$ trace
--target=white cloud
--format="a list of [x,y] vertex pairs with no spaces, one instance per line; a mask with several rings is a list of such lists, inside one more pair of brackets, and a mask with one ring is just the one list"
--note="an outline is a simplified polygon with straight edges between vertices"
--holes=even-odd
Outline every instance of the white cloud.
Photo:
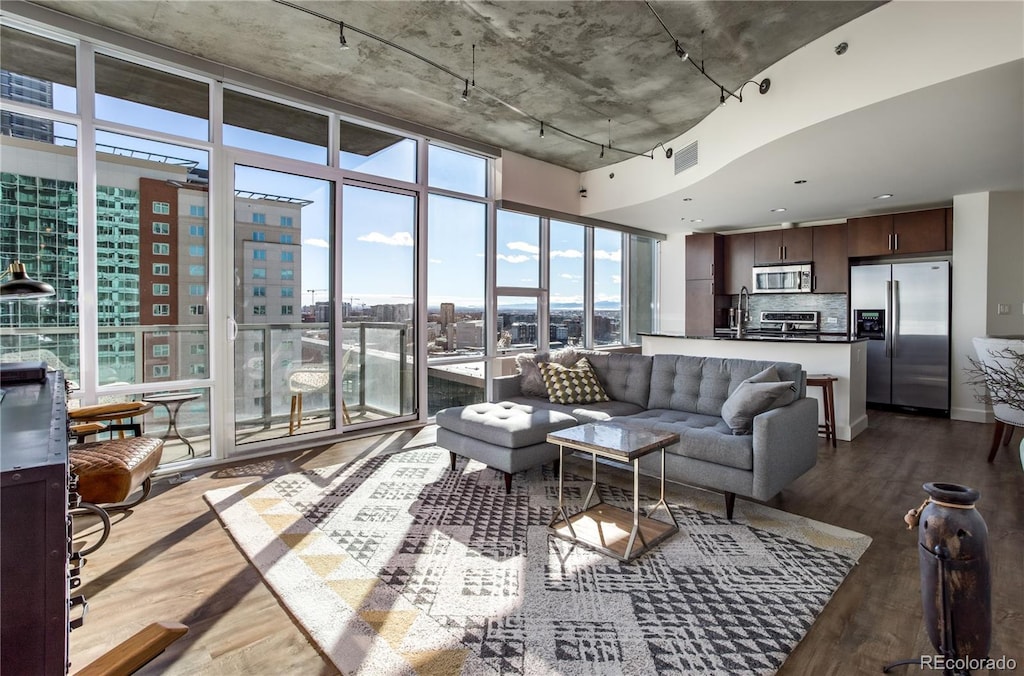
[[506,244],[507,248],[512,250],[521,251],[535,255],[539,253],[539,247],[525,242],[517,241]]
[[377,243],[393,246],[405,246],[412,247],[414,244],[413,239],[411,234],[407,232],[397,232],[390,236],[377,232],[372,232],[368,234],[360,236],[357,239],[364,242]]
[[582,277],[578,275],[574,275],[567,273],[562,273],[559,277],[563,279],[574,280],[578,280],[582,278]]
[[431,258],[427,260],[429,261],[427,262],[434,264],[439,264],[444,263],[442,259]]
[[621,284],[621,275],[612,275],[611,278],[612,282],[616,284]]
[[530,260],[534,257],[527,255],[512,255],[498,254],[497,258],[504,261],[515,264],[522,263]]
[[580,250],[570,249],[568,250],[551,250],[551,257],[576,258],[583,258],[583,254]]
[[595,249],[594,254],[594,258],[597,260],[621,261],[621,250],[618,250],[611,252]]
[[326,250],[330,246],[328,242],[322,239],[316,238],[310,238],[303,241],[304,245],[320,248],[325,248]]

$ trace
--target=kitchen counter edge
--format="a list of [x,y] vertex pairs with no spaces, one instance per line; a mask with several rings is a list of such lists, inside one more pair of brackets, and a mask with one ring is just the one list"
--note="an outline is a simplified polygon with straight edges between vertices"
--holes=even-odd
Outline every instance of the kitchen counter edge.
[[684,334],[660,332],[656,333],[644,332],[638,332],[639,336],[700,340],[733,341],[764,342],[774,342],[812,344],[817,343],[838,344],[863,342],[869,339],[861,337],[850,337],[844,334],[828,334],[792,336],[744,335],[743,337],[729,336],[693,336]]

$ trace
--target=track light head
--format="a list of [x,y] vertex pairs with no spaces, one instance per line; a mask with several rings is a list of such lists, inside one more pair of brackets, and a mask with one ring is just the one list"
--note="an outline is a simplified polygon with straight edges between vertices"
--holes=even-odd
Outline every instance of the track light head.
[[604,158],[605,154],[605,147],[602,143],[600,153],[600,158]]
[[665,147],[665,155],[666,159],[670,159],[672,157],[673,153],[673,148],[669,147]]
[[771,85],[771,81],[769,78],[765,78],[758,84],[759,93],[763,95],[769,91]]
[[540,130],[539,135],[540,139],[545,137],[544,124],[542,120],[540,124]]
[[682,61],[686,61],[689,57],[688,53],[681,45],[678,41],[675,41],[675,53]]
[[342,21],[339,25],[339,50],[348,50],[349,48],[346,38],[344,34],[344,24]]
[[469,97],[469,82],[467,78],[464,83],[464,89],[461,95],[461,99],[463,102],[467,102]]
[[725,96],[724,87],[720,87],[721,94],[720,97],[720,106],[725,106],[726,100]]

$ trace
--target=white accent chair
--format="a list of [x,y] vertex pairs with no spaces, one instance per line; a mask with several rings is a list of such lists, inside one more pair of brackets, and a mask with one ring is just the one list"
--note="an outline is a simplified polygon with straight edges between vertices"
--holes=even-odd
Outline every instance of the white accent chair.
[[[1020,365],[1000,353],[1008,348],[1019,354],[1024,354],[1024,338],[1014,337],[974,337],[973,341],[978,360],[984,367],[998,367],[1005,371],[1011,368],[1020,369]],[[1001,440],[1003,446],[1008,446],[1016,428],[1024,428],[1024,411],[1004,403],[994,403],[992,407],[996,424],[988,458],[989,463],[994,462]],[[1001,392],[997,390],[993,393],[999,398]],[[1019,385],[1024,389],[1024,380]],[[990,383],[989,390],[993,392],[993,387]],[[1021,461],[1024,462],[1024,454]]]

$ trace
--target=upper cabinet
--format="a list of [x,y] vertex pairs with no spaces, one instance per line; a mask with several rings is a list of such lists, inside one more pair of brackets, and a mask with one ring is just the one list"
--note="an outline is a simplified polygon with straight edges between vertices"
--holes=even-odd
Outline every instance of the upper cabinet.
[[747,286],[749,291],[752,284],[752,270],[755,260],[755,232],[730,235],[724,237],[724,266],[725,270],[724,289],[723,293],[729,295],[739,294],[743,286]]
[[847,223],[830,225],[813,227],[813,272],[812,291],[816,293],[847,293],[848,287]]
[[723,236],[712,233],[698,233],[685,236],[685,280],[715,280],[716,293],[720,289],[723,272]]
[[897,255],[940,252],[948,250],[946,231],[946,209],[931,210],[848,219],[848,256],[854,257],[899,254]]
[[784,228],[775,230],[763,231],[755,233],[755,264],[797,263],[811,261],[813,255],[812,228]]

